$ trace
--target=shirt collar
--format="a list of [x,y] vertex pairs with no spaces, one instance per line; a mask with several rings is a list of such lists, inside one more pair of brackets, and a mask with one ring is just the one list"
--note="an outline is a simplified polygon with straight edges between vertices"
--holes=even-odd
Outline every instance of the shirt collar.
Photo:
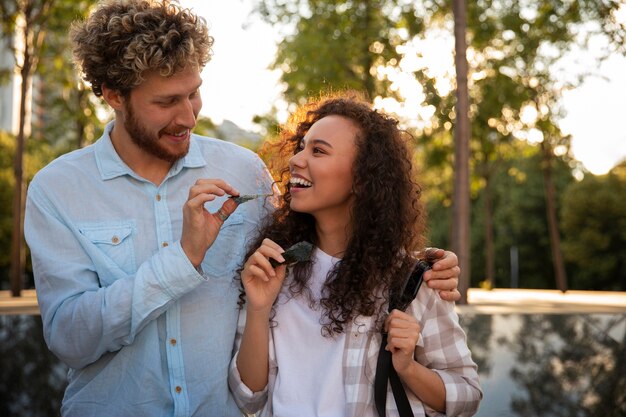
[[[102,135],[95,144],[95,156],[100,174],[103,180],[108,180],[124,175],[128,175],[139,178],[137,174],[128,167],[120,157],[116,151],[111,141],[110,134],[114,124],[114,121],[107,124]],[[173,176],[177,174],[184,168],[196,168],[205,166],[207,163],[202,154],[196,140],[193,139],[197,135],[192,135],[190,143],[189,152],[172,166],[167,177]]]

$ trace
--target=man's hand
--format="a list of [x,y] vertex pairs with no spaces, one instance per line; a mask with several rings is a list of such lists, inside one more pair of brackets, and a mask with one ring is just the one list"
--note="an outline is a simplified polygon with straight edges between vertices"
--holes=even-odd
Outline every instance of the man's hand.
[[237,190],[221,179],[200,179],[190,188],[188,199],[183,207],[183,224],[181,242],[182,249],[196,269],[201,264],[206,252],[217,238],[220,228],[227,218],[237,209],[237,204],[231,199],[227,199],[219,210],[215,213],[208,212],[204,206],[207,202],[212,201],[217,197],[227,195],[240,195]]
[[436,248],[428,248],[425,253],[425,259],[429,262],[433,263],[432,268],[424,274],[424,280],[430,288],[438,290],[441,298],[448,301],[457,301],[462,297],[457,288],[460,272],[457,255],[452,252]]

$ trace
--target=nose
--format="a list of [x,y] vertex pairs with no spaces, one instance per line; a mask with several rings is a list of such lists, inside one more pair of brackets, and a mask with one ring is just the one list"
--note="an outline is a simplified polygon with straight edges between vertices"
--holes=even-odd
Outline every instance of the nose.
[[176,125],[191,129],[195,127],[196,123],[197,116],[199,112],[201,105],[197,105],[193,100],[186,99],[188,100],[182,100],[177,111],[176,117],[174,121]]
[[301,150],[298,152],[289,159],[289,164],[290,168],[296,167],[301,168],[303,168],[306,164],[306,159],[305,159],[303,150]]

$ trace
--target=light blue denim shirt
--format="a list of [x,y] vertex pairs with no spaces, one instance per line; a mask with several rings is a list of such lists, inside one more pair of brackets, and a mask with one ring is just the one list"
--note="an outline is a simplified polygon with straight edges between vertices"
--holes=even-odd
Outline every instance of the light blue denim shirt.
[[[259,222],[272,208],[270,200],[261,198],[243,204],[228,218],[202,264],[202,275],[193,266],[181,249],[182,207],[187,198],[190,186],[199,178],[223,178],[243,194],[272,193],[272,180],[263,163],[253,152],[230,143],[193,135],[188,155],[174,164],[164,181],[158,186],[139,177],[118,156],[109,137],[110,123],[102,137],[93,145],[60,157],[39,172],[29,186],[25,223],[25,235],[31,251],[36,286],[47,345],[70,369],[62,410],[63,416],[241,416],[228,389],[227,378],[237,323],[238,281],[234,280],[249,238],[257,231]],[[208,211],[215,212],[224,201],[224,196],[206,205]]]

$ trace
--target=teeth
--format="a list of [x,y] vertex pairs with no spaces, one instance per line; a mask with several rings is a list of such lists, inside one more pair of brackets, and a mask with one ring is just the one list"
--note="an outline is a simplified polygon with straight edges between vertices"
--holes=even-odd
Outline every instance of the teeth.
[[176,133],[169,133],[173,136],[180,137],[184,136],[187,132],[187,130],[184,130],[184,131]]
[[290,180],[290,184],[294,185],[298,185],[306,187],[308,187],[312,186],[312,183],[311,182],[304,179],[303,178],[291,177]]

